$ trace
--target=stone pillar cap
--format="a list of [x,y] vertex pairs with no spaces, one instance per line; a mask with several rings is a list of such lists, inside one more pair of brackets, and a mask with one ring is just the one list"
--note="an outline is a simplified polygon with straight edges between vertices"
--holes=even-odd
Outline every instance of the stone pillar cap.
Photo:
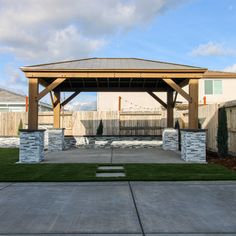
[[190,132],[205,132],[208,130],[206,129],[180,129],[181,131]]
[[20,132],[43,132],[47,130],[44,129],[19,129]]

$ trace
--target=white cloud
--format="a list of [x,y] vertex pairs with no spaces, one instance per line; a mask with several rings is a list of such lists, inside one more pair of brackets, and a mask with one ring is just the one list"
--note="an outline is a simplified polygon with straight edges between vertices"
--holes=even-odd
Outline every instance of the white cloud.
[[76,102],[72,102],[72,103],[65,106],[65,109],[72,111],[81,111],[96,110],[97,108],[97,102],[95,101],[90,101],[84,102],[74,101]]
[[232,64],[234,65],[229,66],[224,69],[224,71],[229,72],[236,72],[236,64]]
[[138,25],[144,25],[150,22],[153,18],[169,9],[173,8],[187,0],[176,1],[174,0],[101,0],[46,0],[42,1],[36,0],[0,0],[0,51],[10,52],[24,60],[42,62],[59,59],[63,59],[78,58],[86,56],[100,49],[106,45],[108,36],[129,30]]
[[233,49],[225,47],[225,45],[220,43],[210,42],[209,42],[205,44],[201,44],[197,47],[192,50],[190,54],[194,56],[226,56],[235,55],[236,53],[236,51]]

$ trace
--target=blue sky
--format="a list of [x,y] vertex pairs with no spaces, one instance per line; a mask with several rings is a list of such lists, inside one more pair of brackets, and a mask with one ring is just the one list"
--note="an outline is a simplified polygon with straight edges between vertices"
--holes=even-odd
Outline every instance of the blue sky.
[[[236,0],[230,0],[120,0],[46,0],[42,1],[30,0],[0,0],[0,86],[12,90],[27,94],[27,80],[19,70],[20,66],[33,64],[88,57],[135,57],[160,60],[199,66],[215,70],[221,70],[236,71]],[[96,99],[96,93],[82,93],[73,103],[78,107],[89,107],[94,106]]]

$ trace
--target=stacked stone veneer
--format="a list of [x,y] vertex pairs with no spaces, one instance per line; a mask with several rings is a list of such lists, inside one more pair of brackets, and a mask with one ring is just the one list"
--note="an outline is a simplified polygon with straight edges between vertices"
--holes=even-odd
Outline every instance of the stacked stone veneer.
[[206,161],[206,130],[181,130],[181,158],[187,162],[196,162],[205,163]]
[[19,147],[20,142],[19,137],[0,137],[0,148],[12,148]]
[[162,146],[164,150],[171,150],[175,151],[178,150],[178,130],[176,129],[171,128],[167,128],[165,129],[164,130],[162,135],[163,145],[164,146]]
[[44,130],[39,130],[35,131],[29,130],[21,130],[20,133],[20,138],[19,157],[19,162],[22,163],[36,163],[41,162],[44,158]]
[[51,151],[61,151],[65,149],[64,134],[64,128],[52,128],[48,129],[48,150]]
[[[88,149],[97,148],[112,148],[110,147],[119,148],[153,148],[160,147],[162,146],[162,142],[161,137],[157,136],[102,136],[98,137],[94,136],[66,136],[65,135],[64,140],[65,149],[76,148]],[[19,147],[19,137],[0,137],[0,147]],[[48,135],[44,134],[44,148],[46,149],[48,148],[47,144],[48,144],[47,136]],[[44,133],[48,133],[46,130]]]
[[102,136],[98,137],[94,136],[81,137],[77,136],[66,136],[65,139],[65,149],[76,148],[83,148],[87,149],[94,148],[149,148],[160,147],[162,144],[161,138],[157,136]]

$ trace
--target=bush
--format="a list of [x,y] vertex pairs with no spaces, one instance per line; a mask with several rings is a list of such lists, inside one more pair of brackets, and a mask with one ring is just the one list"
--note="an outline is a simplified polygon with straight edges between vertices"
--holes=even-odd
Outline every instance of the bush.
[[20,129],[23,129],[23,123],[21,118],[18,126],[18,130],[17,133],[19,137],[20,134]]
[[96,135],[98,136],[102,136],[103,134],[103,123],[101,119],[99,125],[100,126],[98,126]]
[[226,110],[223,106],[223,108],[220,108],[218,114],[218,124],[217,137],[217,141],[218,155],[221,157],[226,157],[228,153],[228,136],[227,119]]
[[178,131],[178,148],[180,152],[181,149],[181,138],[180,125],[178,119],[177,119],[175,123],[175,129],[179,130]]

